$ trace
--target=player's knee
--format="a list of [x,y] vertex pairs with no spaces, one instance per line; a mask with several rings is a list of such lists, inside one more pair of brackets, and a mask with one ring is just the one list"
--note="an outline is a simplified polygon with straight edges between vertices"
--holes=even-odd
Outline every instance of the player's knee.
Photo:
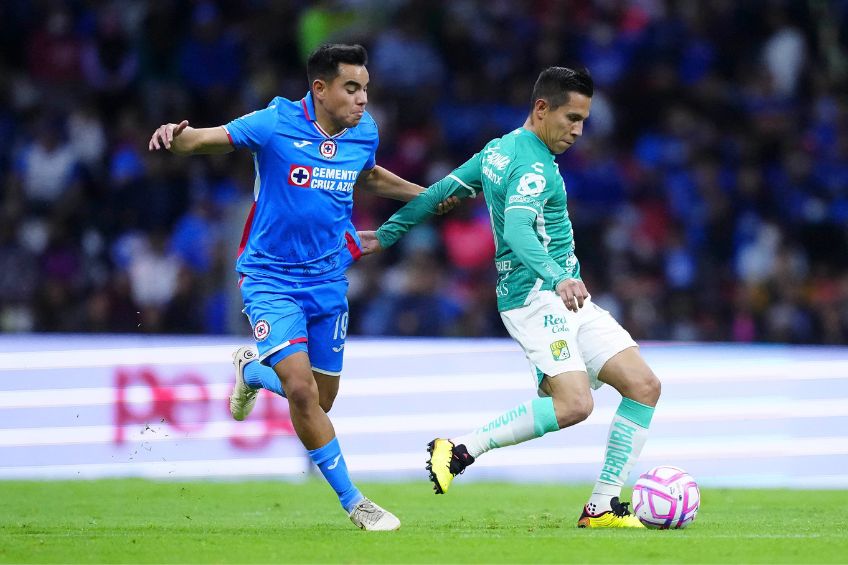
[[559,406],[555,406],[558,424],[561,429],[567,427],[574,425],[587,419],[592,412],[594,407],[594,402],[591,394],[588,394],[580,396],[566,399],[559,404]]
[[634,387],[635,400],[643,404],[651,406],[655,406],[659,399],[661,392],[661,382],[652,371],[648,370],[638,381]]
[[661,395],[662,384],[658,377],[652,373],[651,374],[652,378],[650,379],[649,388],[649,392],[655,403],[658,401]]
[[303,379],[290,380],[286,384],[286,395],[291,407],[302,412],[308,410],[313,407],[318,403],[318,392],[314,382],[311,383]]
[[573,413],[574,423],[578,423],[587,419],[591,414],[594,408],[594,402],[590,393],[581,398],[574,404]]

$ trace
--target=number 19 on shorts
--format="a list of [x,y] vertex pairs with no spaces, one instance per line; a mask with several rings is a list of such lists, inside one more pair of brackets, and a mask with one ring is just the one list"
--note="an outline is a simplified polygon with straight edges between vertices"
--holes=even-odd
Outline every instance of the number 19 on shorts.
[[348,326],[349,314],[347,311],[338,315],[335,322],[333,336],[333,340],[345,340]]

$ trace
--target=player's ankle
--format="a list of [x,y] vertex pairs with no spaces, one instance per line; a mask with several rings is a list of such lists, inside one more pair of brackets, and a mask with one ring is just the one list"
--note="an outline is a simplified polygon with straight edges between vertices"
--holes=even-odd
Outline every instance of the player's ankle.
[[614,495],[599,493],[593,493],[585,506],[587,513],[593,516],[597,516],[601,514],[612,510],[611,501]]

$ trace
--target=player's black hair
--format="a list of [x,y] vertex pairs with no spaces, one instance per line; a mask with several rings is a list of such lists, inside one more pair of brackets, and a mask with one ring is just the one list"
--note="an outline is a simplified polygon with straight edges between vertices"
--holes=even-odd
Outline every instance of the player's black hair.
[[307,75],[310,85],[318,78],[330,83],[339,73],[339,64],[343,63],[352,65],[365,66],[369,60],[366,49],[358,44],[351,45],[345,44],[323,44],[310,54],[307,64]]
[[571,92],[582,94],[588,97],[592,97],[594,88],[592,77],[587,69],[574,69],[563,67],[549,67],[541,72],[533,88],[531,103],[531,110],[535,104],[536,100],[542,99],[546,100],[553,110],[569,102]]

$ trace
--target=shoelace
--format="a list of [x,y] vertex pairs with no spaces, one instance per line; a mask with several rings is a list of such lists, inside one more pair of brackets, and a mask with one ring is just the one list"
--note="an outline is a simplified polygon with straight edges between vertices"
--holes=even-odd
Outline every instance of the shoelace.
[[374,503],[370,501],[366,501],[357,508],[358,513],[361,519],[368,521],[370,523],[375,523],[382,517],[383,513],[380,509],[378,509]]

